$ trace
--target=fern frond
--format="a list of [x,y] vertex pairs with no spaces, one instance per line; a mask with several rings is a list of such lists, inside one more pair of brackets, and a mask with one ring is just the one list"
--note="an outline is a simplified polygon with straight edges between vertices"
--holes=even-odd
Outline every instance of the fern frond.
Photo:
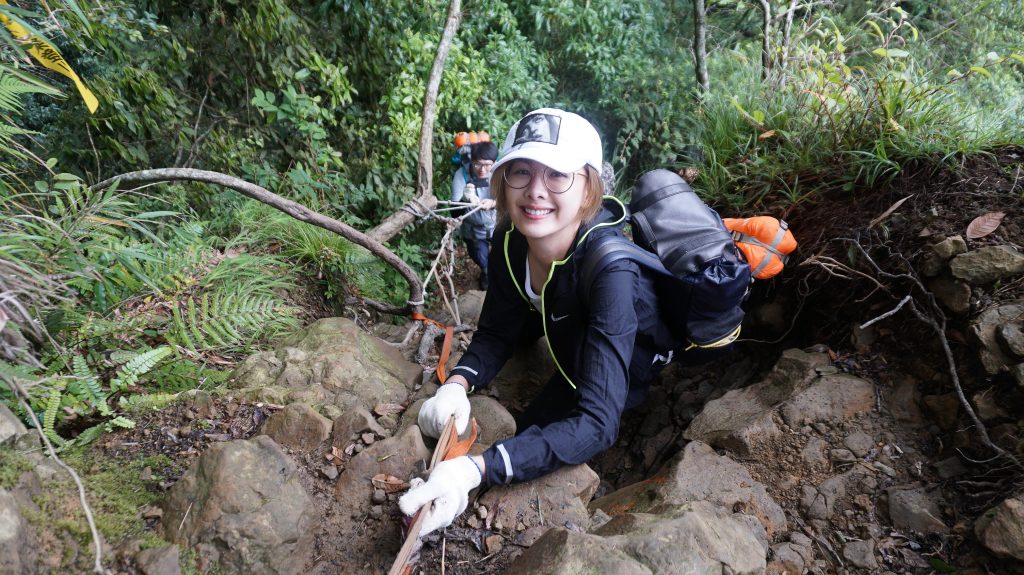
[[44,432],[49,440],[59,447],[64,447],[68,442],[57,434],[55,428],[57,416],[62,401],[63,391],[63,384],[52,388],[44,411],[42,424]]
[[207,293],[189,298],[181,303],[181,309],[173,310],[174,328],[169,338],[179,344],[194,350],[227,349],[242,349],[252,340],[273,335],[278,332],[295,326],[294,312],[272,293],[254,293],[250,290],[236,288]]
[[167,406],[178,399],[178,394],[168,393],[155,393],[151,394],[135,394],[120,397],[118,403],[121,408],[131,412],[145,410],[157,410]]
[[142,353],[129,361],[119,368],[117,374],[110,384],[111,391],[115,392],[123,390],[134,385],[140,377],[150,371],[161,361],[173,353],[173,349],[168,346],[162,346]]
[[112,431],[116,427],[127,429],[132,429],[137,425],[134,421],[123,416],[117,416],[105,423],[107,431]]
[[77,379],[80,391],[79,398],[91,401],[100,414],[107,417],[111,412],[107,403],[107,399],[106,395],[103,391],[98,377],[88,365],[83,357],[79,355],[75,355],[72,362],[73,372]]

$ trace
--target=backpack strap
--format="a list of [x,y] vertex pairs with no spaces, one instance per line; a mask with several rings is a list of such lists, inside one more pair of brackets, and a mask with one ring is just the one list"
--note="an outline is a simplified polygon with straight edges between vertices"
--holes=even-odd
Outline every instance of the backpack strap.
[[585,300],[589,299],[590,291],[597,274],[613,262],[624,259],[630,259],[642,266],[668,277],[674,277],[656,255],[641,248],[627,238],[617,235],[597,237],[588,248],[581,266],[580,277],[581,285],[585,288],[583,295]]

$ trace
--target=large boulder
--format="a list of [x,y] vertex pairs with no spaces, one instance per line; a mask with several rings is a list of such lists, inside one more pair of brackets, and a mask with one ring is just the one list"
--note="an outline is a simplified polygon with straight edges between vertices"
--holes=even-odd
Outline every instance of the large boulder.
[[29,573],[35,573],[34,548],[28,523],[21,515],[16,498],[4,488],[0,488],[0,557],[4,557],[0,564],[0,575],[21,575]]
[[600,509],[612,517],[627,513],[645,512],[661,504],[680,505],[696,501],[707,501],[731,511],[737,511],[755,518],[763,527],[769,538],[785,531],[786,519],[782,509],[768,494],[764,485],[754,480],[745,467],[726,457],[720,456],[708,445],[697,441],[689,443],[661,472],[647,480],[628,486],[591,502],[591,510]]
[[1017,326],[1018,330],[1024,322],[1024,303],[1015,302],[988,309],[971,322],[969,330],[971,342],[977,349],[982,366],[990,376],[1019,363],[1008,350],[1004,349],[999,333],[1006,330],[1008,326]]
[[1013,497],[1007,499],[992,509],[983,514],[975,523],[975,534],[984,546],[997,555],[1012,557],[1024,561],[1024,500],[1020,497]]
[[817,375],[816,369],[829,363],[828,355],[821,353],[808,353],[795,349],[785,351],[772,370],[764,380],[744,388],[729,391],[720,398],[708,402],[702,411],[694,419],[684,433],[685,438],[706,443],[718,448],[728,449],[742,455],[750,455],[758,442],[766,441],[780,433],[772,417],[774,410],[800,390],[806,388]]
[[788,425],[795,428],[807,423],[818,422],[840,422],[870,411],[875,407],[876,400],[874,384],[865,380],[849,374],[836,373],[823,375],[816,379],[811,386],[797,394],[781,408],[781,415]]
[[972,285],[983,285],[1024,272],[1024,255],[1012,247],[1005,245],[985,247],[955,256],[949,264],[953,275]]
[[943,521],[941,512],[935,496],[927,491],[922,487],[908,486],[897,486],[888,489],[889,511],[893,526],[901,530],[908,530],[924,534],[943,534],[948,533],[949,529]]
[[520,524],[525,528],[540,526],[553,526],[586,529],[590,522],[587,506],[599,485],[600,479],[596,473],[585,464],[563,467],[549,474],[528,482],[490,488],[479,500],[493,515],[493,521],[498,521],[504,526],[512,528]]
[[238,395],[283,403],[295,402],[348,404],[354,396],[368,409],[379,403],[400,403],[405,401],[413,387],[420,380],[421,368],[403,357],[399,350],[364,331],[356,323],[344,318],[328,318],[319,320],[285,342],[284,346],[274,352],[257,353],[247,358],[232,374],[230,387],[242,390]]
[[0,445],[14,440],[18,437],[27,433],[27,430],[20,420],[2,403],[0,403]]
[[738,520],[728,511],[706,502],[698,501],[686,505],[665,507],[657,513],[631,513],[617,517],[592,533],[582,533],[560,528],[550,530],[516,560],[507,571],[510,575],[550,575],[594,573],[612,573],[624,575],[764,574],[766,549],[743,521]]
[[301,486],[296,466],[273,440],[265,435],[249,440],[240,440],[212,445],[172,488],[164,505],[163,525],[165,537],[171,542],[195,549],[205,570],[214,569],[226,574],[300,574],[313,551],[312,538],[316,516],[310,499]]
[[332,421],[318,413],[307,404],[291,404],[268,418],[264,425],[262,433],[270,437],[277,443],[282,446],[301,451],[308,451],[316,448],[331,435]]

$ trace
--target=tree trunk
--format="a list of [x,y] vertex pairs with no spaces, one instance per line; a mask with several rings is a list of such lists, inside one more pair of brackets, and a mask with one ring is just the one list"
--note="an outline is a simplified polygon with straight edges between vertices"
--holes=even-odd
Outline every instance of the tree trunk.
[[694,20],[694,56],[696,79],[699,97],[703,100],[704,96],[709,92],[709,81],[707,67],[706,36],[706,10],[704,0],[693,0]]
[[277,195],[261,187],[235,177],[216,172],[184,168],[166,168],[137,171],[119,175],[96,184],[93,189],[106,188],[116,182],[123,184],[134,184],[165,181],[195,181],[223,186],[275,208],[301,221],[309,223],[340,235],[350,241],[365,248],[398,271],[409,284],[409,300],[406,306],[398,307],[370,300],[364,300],[368,305],[386,313],[400,315],[413,311],[420,312],[423,304],[423,284],[414,271],[402,260],[379,241],[343,223],[311,210],[300,204]]
[[[432,191],[433,172],[432,167],[432,143],[436,101],[445,62],[461,18],[461,0],[451,0],[444,32],[438,47],[425,94],[422,117],[419,152],[419,163],[416,188],[419,195],[412,203],[412,207],[421,206],[429,210],[436,206],[437,200]],[[416,216],[405,210],[400,210],[387,218],[368,232],[368,236],[382,243],[387,242],[406,226],[413,222]]]
[[[785,21],[783,29],[783,42],[780,62],[782,67],[785,68],[787,64],[791,39],[791,31],[794,16],[799,0],[791,0],[789,7],[786,13]],[[785,82],[785,75],[783,78],[783,82]]]
[[771,6],[768,0],[760,0],[763,14],[763,34],[762,57],[762,79],[767,79],[771,66],[771,61],[770,42],[772,25]]

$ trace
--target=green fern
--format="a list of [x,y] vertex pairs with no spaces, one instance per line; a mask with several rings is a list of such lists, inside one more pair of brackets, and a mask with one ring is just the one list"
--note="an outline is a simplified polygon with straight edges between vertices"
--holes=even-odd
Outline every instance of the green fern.
[[150,394],[136,394],[120,397],[118,403],[121,408],[130,412],[135,412],[143,410],[156,410],[165,407],[178,399],[178,394],[168,393],[152,393]]
[[118,392],[135,385],[139,378],[151,370],[161,361],[173,353],[173,348],[166,346],[162,346],[139,354],[119,368],[115,377],[111,380],[110,385],[111,392]]
[[294,312],[272,293],[255,293],[251,290],[240,288],[200,294],[182,301],[179,307],[173,310],[173,327],[168,336],[169,340],[195,351],[216,349],[225,350],[243,349],[255,339],[274,335],[278,332],[295,326]]
[[64,385],[61,384],[52,388],[46,403],[42,422],[43,430],[48,439],[57,446],[63,448],[68,444],[68,441],[59,436],[55,429],[58,412],[62,403]]
[[103,391],[98,377],[87,364],[84,358],[79,355],[75,355],[73,359],[73,372],[77,379],[78,388],[81,392],[79,396],[89,400],[99,412],[102,416],[109,416],[111,412],[107,402],[107,396]]

